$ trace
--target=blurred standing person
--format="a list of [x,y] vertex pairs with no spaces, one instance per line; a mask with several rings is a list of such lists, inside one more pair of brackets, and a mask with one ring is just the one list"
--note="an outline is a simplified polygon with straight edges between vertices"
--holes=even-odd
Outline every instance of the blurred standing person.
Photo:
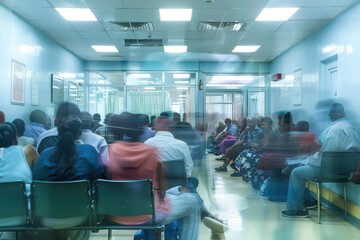
[[5,115],[1,110],[0,112],[0,123],[4,123],[5,121]]

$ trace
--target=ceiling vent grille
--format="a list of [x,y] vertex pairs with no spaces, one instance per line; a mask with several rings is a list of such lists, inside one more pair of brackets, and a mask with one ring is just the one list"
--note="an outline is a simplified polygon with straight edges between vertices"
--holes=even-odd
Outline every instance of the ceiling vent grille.
[[218,30],[235,31],[244,31],[245,27],[246,24],[241,22],[214,22],[208,21],[206,22],[200,22],[198,26],[197,30],[202,31],[214,31]]
[[128,47],[161,47],[163,46],[163,42],[162,39],[125,39],[124,42],[125,46]]
[[152,23],[150,22],[121,22],[111,21],[109,22],[116,25],[121,29],[119,30],[128,31],[132,31],[130,30],[139,31],[154,31],[154,27]]

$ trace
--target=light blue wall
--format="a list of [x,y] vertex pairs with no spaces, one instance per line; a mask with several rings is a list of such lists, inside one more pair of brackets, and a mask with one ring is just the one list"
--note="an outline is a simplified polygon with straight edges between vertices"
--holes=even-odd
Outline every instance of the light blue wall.
[[[280,110],[290,110],[295,112],[295,121],[306,119],[312,114],[315,104],[321,97],[322,86],[321,81],[322,77],[321,64],[323,60],[337,52],[338,56],[338,79],[341,83],[338,89],[338,98],[340,102],[345,102],[345,108],[349,117],[354,123],[359,124],[360,102],[360,32],[358,28],[360,25],[360,3],[325,26],[320,30],[288,51],[271,63],[271,73],[291,74],[298,69],[302,69],[303,76],[302,87],[302,106],[293,106],[291,100],[293,91],[293,87],[285,88],[271,88],[271,110],[274,112]],[[360,205],[360,186],[349,183],[349,199],[354,202]],[[330,45],[335,45],[339,47],[331,53],[323,53],[323,49]],[[341,186],[332,184],[331,187],[337,194],[342,192]]]
[[[0,44],[1,48],[0,53],[0,87],[1,91],[0,98],[0,110],[4,112],[6,116],[6,121],[11,121],[15,118],[22,118],[27,122],[29,113],[37,107],[50,112],[57,107],[51,103],[50,80],[51,73],[66,72],[74,73],[83,71],[83,62],[78,58],[58,45],[51,41],[32,27],[19,18],[9,10],[0,5]],[[10,96],[11,84],[11,65],[12,59],[16,60],[26,65],[26,70],[25,105],[16,105],[10,104],[11,94]],[[35,106],[31,105],[31,80],[35,78],[38,82],[38,93],[39,105]]]

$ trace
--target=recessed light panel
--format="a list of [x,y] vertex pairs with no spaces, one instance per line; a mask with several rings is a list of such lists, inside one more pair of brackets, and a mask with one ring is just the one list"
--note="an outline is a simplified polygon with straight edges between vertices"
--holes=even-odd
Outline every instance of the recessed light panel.
[[92,45],[94,46],[90,46],[97,52],[108,53],[117,53],[118,51],[116,47],[114,46],[108,46]]
[[68,21],[97,21],[96,17],[95,16],[90,9],[84,8],[55,8],[64,19]]
[[239,53],[249,53],[257,51],[260,47],[260,45],[242,45],[244,46],[239,45],[235,47],[232,52]]
[[164,51],[168,53],[180,53],[187,52],[187,46],[164,46]]
[[160,20],[163,21],[191,21],[192,13],[192,9],[159,9],[160,15]]
[[261,12],[256,19],[256,21],[286,21],[299,9],[297,8],[264,8]]

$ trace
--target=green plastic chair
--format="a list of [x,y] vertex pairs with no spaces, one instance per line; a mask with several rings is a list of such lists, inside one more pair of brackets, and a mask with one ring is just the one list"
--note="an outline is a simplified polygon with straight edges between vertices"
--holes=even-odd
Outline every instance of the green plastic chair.
[[16,239],[18,239],[18,231],[23,231],[27,229],[29,222],[29,218],[28,203],[27,199],[25,183],[21,181],[15,181],[13,182],[4,182],[0,183],[0,231],[11,231],[16,232]]
[[317,194],[318,204],[317,208],[318,214],[318,219],[317,223],[321,224],[321,186],[323,182],[343,183],[344,207],[344,212],[346,221],[348,217],[347,208],[347,182],[350,182],[352,175],[356,170],[359,163],[360,156],[358,152],[323,152],[322,157],[320,169],[320,176],[310,180],[316,183],[317,189]]
[[186,185],[186,181],[187,179],[185,169],[185,165],[184,160],[180,159],[181,160],[163,161],[162,161],[164,173],[166,180],[166,188],[169,189],[176,186],[181,186],[185,187]]
[[76,181],[63,181],[59,182],[41,181],[33,181],[31,185],[31,209],[33,226],[40,229],[42,228],[61,229],[70,229],[74,227],[84,226],[84,228],[88,228],[91,226],[92,204],[90,193],[90,185],[88,181],[84,180],[80,180]]
[[[156,230],[158,239],[164,239],[164,226],[156,222],[153,190],[152,181],[150,180],[132,180],[124,181],[99,179],[94,182],[95,190],[94,208],[95,212],[95,224],[98,229],[108,229],[108,239],[112,239],[112,229],[123,230],[147,230],[151,229]],[[109,218],[114,217],[128,217],[139,216],[142,215],[149,215],[149,219],[148,223],[136,225],[120,224],[110,221]]]

